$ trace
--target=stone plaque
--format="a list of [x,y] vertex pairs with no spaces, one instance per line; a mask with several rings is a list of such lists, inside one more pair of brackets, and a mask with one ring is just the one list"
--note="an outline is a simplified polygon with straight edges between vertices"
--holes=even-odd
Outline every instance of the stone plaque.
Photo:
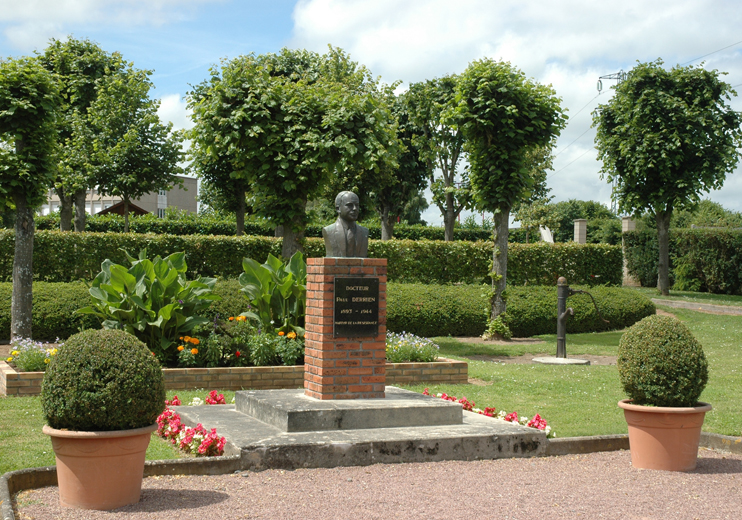
[[334,337],[374,337],[378,335],[379,300],[379,279],[375,277],[360,278],[346,277],[336,277],[334,283],[334,314],[333,333]]

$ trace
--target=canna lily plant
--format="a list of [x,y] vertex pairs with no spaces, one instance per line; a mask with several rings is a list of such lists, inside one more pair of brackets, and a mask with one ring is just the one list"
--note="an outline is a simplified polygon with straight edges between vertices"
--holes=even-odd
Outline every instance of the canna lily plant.
[[198,325],[209,322],[207,318],[198,316],[199,312],[208,308],[212,301],[222,299],[212,291],[217,279],[209,278],[187,281],[186,276],[187,267],[184,252],[173,253],[164,259],[157,255],[153,260],[148,259],[144,248],[136,259],[124,251],[131,265],[128,269],[107,259],[101,265],[101,271],[93,281],[89,291],[93,299],[94,305],[77,310],[80,313],[97,315],[106,329],[122,329],[134,335],[146,344],[164,365],[171,366],[177,361],[178,338],[190,332]]
[[295,332],[300,338],[304,336],[304,322],[306,299],[306,265],[302,252],[296,252],[286,264],[269,253],[266,263],[262,265],[251,259],[245,258],[243,262],[244,273],[239,276],[241,291],[250,302],[252,310],[241,314],[243,316],[258,321],[263,329],[286,333]]

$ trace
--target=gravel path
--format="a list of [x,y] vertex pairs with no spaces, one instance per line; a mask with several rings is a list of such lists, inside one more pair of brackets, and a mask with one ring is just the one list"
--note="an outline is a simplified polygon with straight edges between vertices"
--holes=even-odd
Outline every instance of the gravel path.
[[742,456],[701,449],[695,472],[683,473],[637,470],[631,467],[629,451],[610,452],[545,458],[505,459],[490,461],[399,464],[327,469],[273,470],[216,476],[171,476],[146,478],[141,503],[112,512],[75,511],[59,508],[57,487],[22,492],[18,496],[20,519],[91,519],[284,519],[470,519],[474,518],[523,519],[539,518],[632,519],[739,519],[742,515]]

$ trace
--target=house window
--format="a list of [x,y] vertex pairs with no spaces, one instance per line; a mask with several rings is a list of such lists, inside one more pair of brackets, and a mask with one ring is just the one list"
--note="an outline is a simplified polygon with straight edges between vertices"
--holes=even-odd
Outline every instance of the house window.
[[159,218],[164,218],[165,216],[165,208],[158,208],[157,213]]

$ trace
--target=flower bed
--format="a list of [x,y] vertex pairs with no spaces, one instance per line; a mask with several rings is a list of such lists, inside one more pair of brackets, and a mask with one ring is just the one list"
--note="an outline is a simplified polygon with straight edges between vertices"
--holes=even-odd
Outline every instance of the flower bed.
[[[502,410],[498,413],[494,407],[477,408],[475,403],[468,400],[465,396],[459,399],[445,393],[439,393],[435,396],[445,400],[460,403],[464,410],[501,420],[518,424],[532,428],[544,431],[549,439],[556,437],[555,433],[543,418],[537,413],[530,419],[524,415],[519,418],[517,411],[509,412]],[[430,395],[428,388],[424,388],[423,395]]]
[[[226,390],[257,389],[280,389],[301,388],[304,384],[304,365],[291,366],[199,368],[187,368],[163,369],[166,389],[173,390],[212,388],[216,387]],[[413,363],[386,363],[386,381],[388,385],[426,382],[464,384],[468,382],[468,363],[440,358],[435,362]],[[0,361],[0,395],[39,395],[44,372],[18,372],[4,361]]]

